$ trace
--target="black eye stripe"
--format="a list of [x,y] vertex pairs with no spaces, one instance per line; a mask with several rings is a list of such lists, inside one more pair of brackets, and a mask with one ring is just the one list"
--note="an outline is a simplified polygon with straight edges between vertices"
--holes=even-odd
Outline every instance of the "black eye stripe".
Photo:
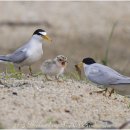
[[42,36],[42,34],[40,33],[38,33],[36,34]]

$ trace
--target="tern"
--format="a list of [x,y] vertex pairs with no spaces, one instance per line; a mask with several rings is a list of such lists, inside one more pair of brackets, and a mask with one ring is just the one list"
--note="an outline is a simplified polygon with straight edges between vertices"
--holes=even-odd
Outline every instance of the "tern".
[[92,82],[98,85],[104,85],[102,86],[106,89],[102,91],[99,92],[103,92],[103,91],[107,92],[107,88],[110,87],[112,88],[112,91],[111,91],[109,96],[111,96],[111,95],[114,91],[114,89],[121,91],[126,91],[123,89],[128,89],[126,90],[130,95],[130,86],[127,86],[127,88],[120,85],[130,85],[130,77],[125,76],[119,73],[113,69],[109,67],[95,62],[95,60],[91,58],[84,58],[80,63],[75,66],[77,66],[81,69],[82,66],[84,69],[85,76]]
[[3,62],[9,62],[13,63],[17,68],[18,66],[20,73],[21,71],[21,67],[26,66],[30,67],[29,68],[30,74],[32,74],[32,72],[31,65],[37,62],[42,57],[43,53],[43,47],[42,49],[43,42],[42,40],[44,39],[50,41],[52,41],[47,35],[46,31],[45,31],[41,29],[37,29],[33,34],[31,38],[26,44],[19,48],[17,50],[10,54],[6,55],[0,55],[0,61]]

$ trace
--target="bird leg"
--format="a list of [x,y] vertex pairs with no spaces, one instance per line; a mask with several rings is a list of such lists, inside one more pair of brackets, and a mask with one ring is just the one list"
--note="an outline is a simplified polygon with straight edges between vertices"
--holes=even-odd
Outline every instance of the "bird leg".
[[29,70],[31,77],[33,75],[31,66],[29,66]]
[[110,96],[114,93],[114,89],[112,89],[109,94],[109,97],[112,97]]
[[18,68],[21,73],[21,67]]
[[20,75],[22,75],[22,71],[21,67],[18,68],[19,70]]
[[[93,93],[102,93],[105,92],[105,95],[106,95],[108,89],[107,88],[101,91],[94,91]],[[92,94],[92,93],[91,94]]]
[[52,79],[48,78],[47,74],[45,74],[45,77],[47,81],[54,81]]
[[59,79],[59,75],[56,75],[55,78],[57,81],[58,82],[62,82],[64,81]]

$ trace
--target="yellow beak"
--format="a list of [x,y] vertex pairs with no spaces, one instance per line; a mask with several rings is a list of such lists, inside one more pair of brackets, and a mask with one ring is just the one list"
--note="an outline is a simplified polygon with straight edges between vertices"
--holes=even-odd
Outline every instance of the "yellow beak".
[[42,38],[48,41],[52,42],[51,38],[49,36],[45,35],[43,35]]
[[81,75],[81,68],[83,67],[83,63],[81,61],[79,64],[75,65],[76,71],[77,71],[80,78],[81,79],[82,78]]
[[81,69],[83,66],[83,62],[81,62],[75,66],[79,67]]

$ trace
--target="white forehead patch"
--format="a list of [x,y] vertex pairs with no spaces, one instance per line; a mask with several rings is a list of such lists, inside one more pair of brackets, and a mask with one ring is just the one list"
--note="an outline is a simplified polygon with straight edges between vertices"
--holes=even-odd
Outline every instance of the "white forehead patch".
[[43,35],[47,35],[47,33],[45,32],[38,32]]

